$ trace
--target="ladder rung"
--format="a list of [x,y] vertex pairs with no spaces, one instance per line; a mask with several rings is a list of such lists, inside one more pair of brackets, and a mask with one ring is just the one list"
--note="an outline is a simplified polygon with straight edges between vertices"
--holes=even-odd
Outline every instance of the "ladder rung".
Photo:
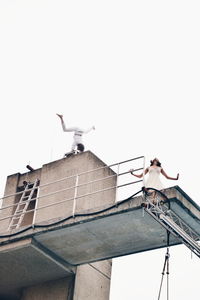
[[30,201],[29,201],[33,196],[39,181],[40,180],[36,179],[34,184],[27,184],[19,201],[16,208],[15,213],[12,219],[8,228],[18,228],[22,222],[24,217]]

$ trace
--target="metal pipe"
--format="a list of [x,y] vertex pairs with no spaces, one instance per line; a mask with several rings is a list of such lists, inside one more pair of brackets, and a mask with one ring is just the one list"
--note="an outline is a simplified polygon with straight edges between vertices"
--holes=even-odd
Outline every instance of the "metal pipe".
[[[90,173],[107,168],[110,168],[118,165],[119,164],[124,164],[128,162],[143,158],[145,157],[143,156],[139,156],[141,157],[138,157],[127,160],[117,163],[107,166],[100,167],[95,169],[83,172],[78,174],[65,177],[58,180],[43,184],[40,185],[40,187],[44,187],[49,185],[63,181],[67,179],[73,178],[77,176],[77,175],[82,176],[82,175]],[[12,194],[6,195],[0,198],[0,200],[2,200],[9,197],[21,194],[23,191],[21,192],[14,193]],[[38,188],[37,186],[36,188]]]
[[29,171],[33,172],[35,170],[29,165],[27,165],[26,168],[30,170]]
[[[66,189],[57,190],[57,191],[42,195],[39,197],[32,198],[29,202],[34,201],[34,200],[44,198],[49,196],[54,195],[58,193],[62,192],[76,188],[76,185],[71,186],[73,187],[64,188]],[[115,177],[118,175],[114,174],[116,175],[112,175],[102,178],[101,178],[91,181],[80,184],[78,187],[80,187],[94,183],[99,182],[97,181],[102,181],[106,179],[113,178],[111,177]],[[1,210],[11,207],[16,206],[19,204],[17,203],[14,204],[2,207],[0,210]],[[25,191],[30,191],[33,189],[28,189]],[[40,189],[41,191],[41,187],[40,185]],[[25,192],[23,191],[24,192],[19,192],[21,193]],[[37,189],[39,188],[38,186]],[[122,175],[124,175],[123,173]]]
[[[127,185],[131,185],[143,181],[141,180],[133,182],[126,184],[125,184],[118,186],[114,186],[100,190],[90,193],[89,193],[82,195],[76,197],[76,200],[82,198],[99,193],[103,192],[117,188],[119,188]],[[39,207],[40,208],[35,208],[24,213],[24,214],[29,213],[33,211],[38,211],[38,210],[53,206],[61,204],[66,202],[71,201],[75,198],[73,197],[74,198],[70,198],[57,202],[43,206]],[[18,215],[20,214],[15,214],[2,218],[0,218],[0,222],[2,220],[8,219],[14,216]]]

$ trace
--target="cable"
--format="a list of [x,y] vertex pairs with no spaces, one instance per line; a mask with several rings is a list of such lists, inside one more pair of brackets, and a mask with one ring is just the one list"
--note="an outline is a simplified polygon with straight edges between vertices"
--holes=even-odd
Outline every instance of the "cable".
[[27,231],[31,229],[38,228],[46,228],[57,225],[74,218],[77,217],[84,217],[93,216],[98,214],[103,213],[119,206],[127,202],[137,195],[144,190],[142,190],[142,189],[140,190],[126,199],[120,201],[104,209],[97,211],[89,213],[83,214],[75,214],[74,216],[72,215],[63,219],[59,220],[59,221],[44,225],[34,225],[27,227],[24,229],[15,233],[6,235],[0,235],[0,238],[9,238],[15,236],[16,236]]
[[163,281],[165,273],[165,270],[167,266],[166,275],[167,273],[167,300],[169,300],[169,260],[170,256],[169,251],[169,239],[170,233],[171,232],[167,231],[167,251],[165,255],[164,265],[163,267],[161,281],[159,290],[158,299],[159,300],[160,300],[161,293]]

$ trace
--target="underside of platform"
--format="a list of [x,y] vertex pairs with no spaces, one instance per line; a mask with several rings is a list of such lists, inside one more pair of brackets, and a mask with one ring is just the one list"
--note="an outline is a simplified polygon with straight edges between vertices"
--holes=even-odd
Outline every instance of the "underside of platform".
[[[40,282],[71,275],[75,271],[75,267],[78,265],[136,253],[165,247],[167,243],[167,236],[166,231],[160,224],[144,211],[141,206],[142,198],[141,196],[132,199],[105,212],[90,216],[78,217],[48,228],[34,229],[8,240],[4,239],[0,246],[0,261],[1,265],[0,272],[0,293],[9,288],[14,289],[24,286],[32,285]],[[171,208],[175,213],[197,233],[200,235],[200,209],[178,186],[165,190],[165,194],[170,198]],[[170,234],[170,245],[177,245],[181,241]],[[99,210],[106,207],[100,207]]]
[[[50,249],[58,255],[73,265],[77,265],[120,256],[156,249],[167,246],[167,237],[166,230],[155,220],[150,216],[144,212],[140,205],[134,207],[134,201],[142,201],[139,197],[126,204],[125,204],[109,212],[105,215],[100,217],[96,217],[90,220],[86,220],[72,226],[68,226],[44,233],[36,236],[36,240],[46,247]],[[172,198],[171,201],[171,209],[178,215],[195,231],[200,235],[200,229],[199,216],[195,215],[176,198]],[[170,237],[170,245],[175,245],[180,244],[180,241],[172,235]]]

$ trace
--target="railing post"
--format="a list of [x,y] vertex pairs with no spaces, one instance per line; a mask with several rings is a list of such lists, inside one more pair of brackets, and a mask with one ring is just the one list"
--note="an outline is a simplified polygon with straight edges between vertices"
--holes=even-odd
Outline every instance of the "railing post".
[[117,174],[116,187],[116,191],[115,202],[119,201],[118,200],[118,187],[119,175],[120,167],[120,163],[118,163],[117,166]]
[[75,217],[76,204],[76,200],[78,187],[79,179],[79,175],[76,176],[75,187],[74,192],[73,207],[73,217]]
[[145,188],[145,155],[143,158],[143,185]]

